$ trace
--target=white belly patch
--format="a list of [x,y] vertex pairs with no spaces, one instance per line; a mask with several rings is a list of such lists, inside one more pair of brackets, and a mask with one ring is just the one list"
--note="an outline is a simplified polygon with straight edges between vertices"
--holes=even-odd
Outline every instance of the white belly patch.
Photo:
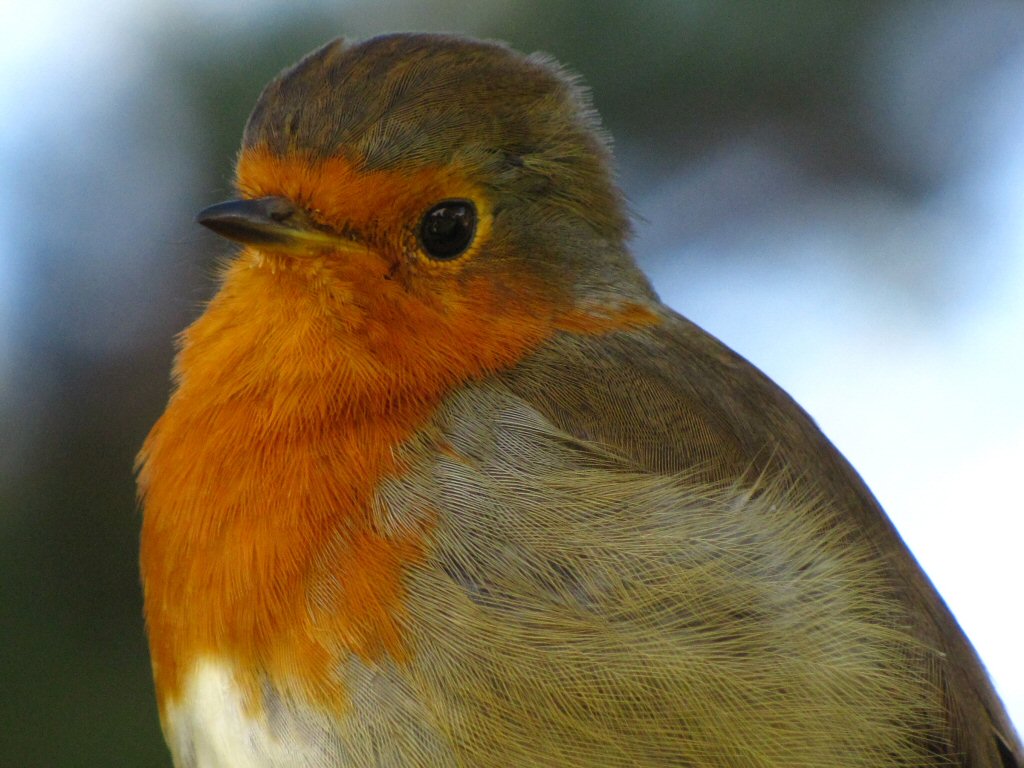
[[313,713],[299,715],[277,702],[256,719],[247,713],[243,693],[234,678],[230,663],[206,659],[198,662],[188,677],[181,698],[167,710],[167,736],[176,768],[312,768],[339,764],[341,748],[325,723]]

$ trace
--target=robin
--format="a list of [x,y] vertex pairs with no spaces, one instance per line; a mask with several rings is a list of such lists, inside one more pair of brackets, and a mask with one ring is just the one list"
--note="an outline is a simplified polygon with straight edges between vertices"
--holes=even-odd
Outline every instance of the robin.
[[660,302],[626,249],[630,226],[595,116],[576,82],[545,57],[520,55],[501,45],[439,35],[390,35],[351,45],[336,40],[314,52],[266,86],[246,126],[236,174],[238,199],[202,210],[198,222],[241,245],[205,313],[180,336],[173,394],[140,453],[139,487],[144,506],[141,561],[153,669],[163,729],[178,768],[376,766],[1023,766],[1024,750],[972,647],[862,481],[798,405],[753,366]]

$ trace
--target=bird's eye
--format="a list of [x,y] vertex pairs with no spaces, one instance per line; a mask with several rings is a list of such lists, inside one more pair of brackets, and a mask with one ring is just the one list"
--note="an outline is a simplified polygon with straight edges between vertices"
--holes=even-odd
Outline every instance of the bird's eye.
[[476,228],[477,217],[475,207],[472,202],[465,200],[446,200],[435,205],[425,214],[420,224],[419,237],[424,252],[435,260],[449,260],[461,255],[471,244]]

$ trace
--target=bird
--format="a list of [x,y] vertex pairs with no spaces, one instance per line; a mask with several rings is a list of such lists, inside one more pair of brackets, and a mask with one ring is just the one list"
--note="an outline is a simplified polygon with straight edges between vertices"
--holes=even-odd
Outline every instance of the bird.
[[280,74],[262,90],[245,128],[235,170],[236,198],[203,209],[197,222],[234,243],[214,297],[178,339],[171,395],[137,457],[144,608],[160,721],[176,768],[379,766],[942,766],[1023,768],[1024,748],[973,647],[863,481],[799,405],[753,365],[661,302],[630,254],[631,214],[615,181],[610,143],[581,82],[545,54],[521,54],[502,43],[442,34],[389,34],[357,42],[334,39]]

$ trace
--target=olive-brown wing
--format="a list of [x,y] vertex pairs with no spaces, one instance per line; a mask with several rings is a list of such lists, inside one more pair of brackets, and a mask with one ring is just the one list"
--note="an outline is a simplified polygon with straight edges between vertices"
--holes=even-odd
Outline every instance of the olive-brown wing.
[[503,374],[501,383],[561,431],[594,445],[651,474],[683,477],[713,487],[769,485],[788,488],[800,498],[821,498],[826,512],[816,523],[823,534],[842,529],[842,536],[829,538],[833,546],[864,545],[874,554],[876,568],[909,631],[926,647],[937,649],[933,665],[920,670],[942,693],[945,731],[932,746],[938,764],[1010,767],[1024,766],[1024,750],[973,648],[863,482],[807,415],[790,397],[756,368],[689,321],[661,308],[662,323],[641,331],[595,336],[562,334],[513,371]]

